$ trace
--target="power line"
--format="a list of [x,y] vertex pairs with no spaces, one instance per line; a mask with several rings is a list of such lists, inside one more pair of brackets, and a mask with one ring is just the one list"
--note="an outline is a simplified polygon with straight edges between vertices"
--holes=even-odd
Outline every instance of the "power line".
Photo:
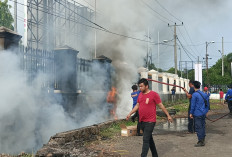
[[[160,16],[165,19],[174,23],[175,22],[165,17],[155,10],[142,0],[141,2],[145,4],[147,7]],[[165,23],[169,23],[163,20],[157,16],[155,16]]]
[[166,12],[167,10],[167,13],[176,19],[180,22],[183,22],[171,13],[163,6],[160,4],[158,0],[155,0],[161,8],[163,8]]
[[[179,42],[186,55],[188,56],[191,61],[193,61],[192,58],[188,55],[191,54],[192,53],[187,52],[186,48],[183,46],[178,37],[177,39]],[[193,55],[193,57],[194,57],[194,56]],[[196,59],[196,58],[195,57],[195,59]],[[188,54],[188,53],[189,53],[189,54]]]
[[[193,44],[193,43],[192,39],[191,39],[186,27],[184,25],[184,28],[186,32],[188,37],[189,37],[191,44]],[[197,52],[199,52],[195,46],[194,47]]]
[[[182,33],[178,27],[178,29],[181,35],[186,43],[187,44],[188,44],[186,39]],[[194,55],[198,56],[196,54],[191,47],[190,48],[194,54]]]
[[63,4],[62,3],[57,1],[58,0],[55,0],[56,2],[62,5],[67,9],[73,12],[75,12],[73,13],[79,16],[89,22],[99,27],[100,28],[105,29],[103,30],[108,30],[103,27],[94,22],[93,22],[81,15],[77,13],[69,8],[68,8]]
[[[37,10],[51,15],[67,20],[78,23],[79,24],[84,25],[84,26],[99,30],[105,32],[119,36],[124,37],[130,39],[136,40],[138,41],[147,42],[155,44],[157,44],[157,43],[146,40],[141,39],[126,35],[125,35],[118,33],[110,31],[104,28],[104,29],[102,29],[103,27],[100,26],[101,28],[96,27],[85,24],[75,20],[69,19],[66,18],[52,13],[44,11],[45,10],[41,10],[36,8],[31,7],[34,9],[38,9]],[[28,7],[30,6],[23,4],[19,2],[17,2],[18,4]],[[12,1],[14,0],[10,0],[8,1]],[[31,21],[26,20],[29,22]],[[34,3],[33,5],[35,5]]]

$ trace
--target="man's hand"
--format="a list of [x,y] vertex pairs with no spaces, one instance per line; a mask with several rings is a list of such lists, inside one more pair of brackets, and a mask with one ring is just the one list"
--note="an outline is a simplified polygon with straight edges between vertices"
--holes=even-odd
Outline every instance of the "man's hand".
[[193,119],[193,115],[191,114],[190,113],[190,118]]
[[168,118],[168,121],[172,123],[173,121],[172,117],[170,115],[166,118]]
[[187,91],[184,87],[184,90],[183,88],[184,92],[188,92]]
[[131,116],[129,113],[126,118],[126,120],[130,120],[129,119]]

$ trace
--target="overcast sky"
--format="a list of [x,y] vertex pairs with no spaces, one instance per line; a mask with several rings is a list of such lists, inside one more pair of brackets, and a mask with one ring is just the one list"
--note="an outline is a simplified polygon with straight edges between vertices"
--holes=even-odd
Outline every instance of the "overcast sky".
[[[97,0],[97,6],[98,16],[106,21],[110,21],[111,25],[123,25],[127,28],[132,28],[140,25],[139,29],[129,29],[126,34],[133,37],[146,40],[145,36],[147,33],[148,27],[150,32],[151,40],[158,43],[158,31],[160,35],[160,43],[164,40],[172,40],[174,27],[168,27],[168,24],[173,25],[175,21],[178,25],[183,22],[185,26],[177,26],[177,35],[179,39],[188,52],[188,54],[194,62],[199,55],[201,61],[205,56],[206,50],[206,46],[205,42],[215,41],[215,43],[208,46],[208,53],[210,58],[209,62],[209,66],[214,65],[217,60],[221,57],[221,54],[217,51],[222,49],[222,37],[224,37],[224,53],[227,54],[232,51],[232,41],[231,36],[232,32],[231,27],[232,16],[230,16],[231,12],[232,4],[231,0],[176,0],[132,0],[123,1],[128,4],[124,6],[121,1],[116,1]],[[160,45],[160,67],[166,70],[174,66],[174,53],[173,42],[169,42],[170,46],[164,45]],[[20,35],[23,35],[23,23],[24,11],[23,6],[18,4],[18,31]],[[158,60],[157,45],[150,45],[153,57],[153,62],[157,65]],[[94,9],[94,0],[80,0],[81,3]],[[189,57],[186,54],[183,49],[181,49],[182,57],[182,61],[190,61]],[[99,21],[99,25],[110,29],[109,23]],[[137,23],[132,23],[125,21],[131,18],[135,18]],[[120,16],[111,15],[112,10],[119,13]],[[147,48],[146,50],[147,43],[143,41],[144,45],[144,54],[146,54]],[[178,65],[179,67],[180,54],[178,50]],[[137,14],[142,14],[145,16],[139,16],[136,20]],[[23,0],[18,0],[19,3],[23,3]],[[128,10],[128,15],[124,10]],[[11,0],[9,3],[13,6]],[[122,34],[125,32],[116,32]],[[140,32],[139,35],[135,31]],[[109,5],[110,2],[114,5]],[[13,13],[13,8],[11,10]]]

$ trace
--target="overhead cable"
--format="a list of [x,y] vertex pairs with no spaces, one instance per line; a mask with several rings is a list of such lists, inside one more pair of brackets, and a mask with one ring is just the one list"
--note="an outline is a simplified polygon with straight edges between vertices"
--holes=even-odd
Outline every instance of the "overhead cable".
[[[138,38],[126,35],[121,34],[119,33],[113,32],[104,28],[105,27],[100,26],[100,28],[88,25],[80,22],[76,20],[68,19],[64,17],[60,16],[59,15],[44,11],[45,10],[41,10],[37,8],[33,8],[31,5],[32,8],[45,13],[61,18],[67,20],[78,23],[79,24],[84,25],[84,26],[99,30],[105,32],[119,36],[124,37],[126,38],[135,40],[145,42],[156,44],[158,43],[150,41],[149,40],[145,40]],[[17,2],[18,4],[29,7],[28,5],[23,4],[19,2]],[[12,1],[14,0],[10,0],[8,1]],[[33,5],[35,5],[34,3]],[[30,22],[29,20],[28,22]]]
[[162,8],[170,15],[176,19],[180,22],[183,22],[175,16],[167,10],[164,6],[160,4],[158,0],[155,0],[161,8]]

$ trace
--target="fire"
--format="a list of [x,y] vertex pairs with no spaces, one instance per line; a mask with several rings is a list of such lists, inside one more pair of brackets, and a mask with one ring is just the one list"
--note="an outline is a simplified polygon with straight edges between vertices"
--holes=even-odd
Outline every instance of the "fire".
[[110,89],[112,90],[108,92],[107,99],[107,103],[112,104],[111,108],[110,109],[110,114],[116,121],[118,118],[116,114],[117,104],[116,105],[117,101],[117,97],[116,99],[117,95],[117,90],[114,86]]

